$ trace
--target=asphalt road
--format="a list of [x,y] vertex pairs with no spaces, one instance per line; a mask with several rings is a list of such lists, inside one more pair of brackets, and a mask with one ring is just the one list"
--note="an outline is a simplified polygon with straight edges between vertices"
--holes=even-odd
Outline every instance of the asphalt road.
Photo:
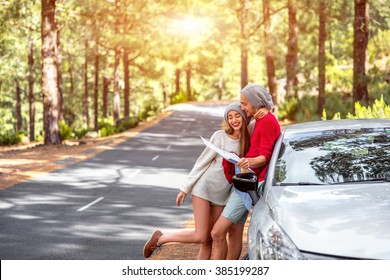
[[199,136],[209,138],[215,130],[220,129],[224,106],[198,105],[184,105],[176,108],[173,114],[121,144],[84,161],[70,165],[62,169],[13,186],[0,191],[0,260],[48,260],[52,259],[61,260],[143,260],[142,249],[150,234],[157,228],[167,232],[177,230],[184,226],[185,221],[192,218],[191,201],[190,196],[183,207],[176,207],[175,203],[178,187],[191,169],[204,146]]

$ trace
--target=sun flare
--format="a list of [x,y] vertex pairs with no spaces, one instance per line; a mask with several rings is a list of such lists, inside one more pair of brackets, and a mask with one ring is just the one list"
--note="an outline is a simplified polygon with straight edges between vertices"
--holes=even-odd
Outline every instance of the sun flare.
[[170,31],[172,34],[184,36],[193,38],[196,37],[200,40],[210,32],[212,25],[211,21],[205,18],[190,16],[180,19],[173,19],[170,24]]

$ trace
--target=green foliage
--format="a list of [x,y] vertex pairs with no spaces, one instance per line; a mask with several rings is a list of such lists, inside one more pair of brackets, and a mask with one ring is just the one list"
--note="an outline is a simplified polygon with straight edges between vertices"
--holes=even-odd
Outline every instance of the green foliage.
[[379,68],[386,69],[390,69],[390,59],[387,65],[378,65],[380,66],[375,65],[369,70],[367,74],[368,78],[368,83],[369,99],[373,102],[374,100],[384,98],[385,103],[390,104],[390,83],[386,80],[390,78],[388,72]]
[[9,132],[2,134],[0,134],[0,145],[12,145],[17,144],[21,142],[24,136],[24,132],[23,131],[19,131],[18,133],[13,132]]
[[65,121],[63,121],[63,120],[59,122],[59,131],[60,137],[62,141],[64,140],[68,140],[73,138],[73,136],[72,129],[67,125]]
[[327,66],[326,68],[327,92],[341,91],[342,92],[352,92],[352,85],[351,81],[353,80],[353,68],[351,64],[347,61],[337,61],[333,56],[328,56],[327,58],[332,64]]
[[118,133],[122,132],[131,128],[133,128],[137,126],[139,122],[139,118],[137,117],[125,117],[127,118],[120,119],[118,122],[118,126],[116,130]]
[[18,138],[17,134],[13,133],[7,133],[3,135],[0,135],[0,144],[3,145],[10,145],[17,144],[19,142],[19,138]]
[[[346,114],[346,118],[350,119],[354,119],[377,118],[390,118],[390,105],[387,105],[382,95],[381,98],[375,100],[372,106],[363,106],[358,102],[354,103],[355,113],[350,113],[350,112]],[[342,119],[340,112],[336,112],[335,114],[334,112],[332,119]],[[325,110],[324,109],[323,116],[323,120],[325,120],[327,114]]]
[[[278,117],[281,119],[287,119],[292,120],[298,122],[311,121],[320,119],[320,118],[317,114],[318,96],[310,94],[306,94],[299,98],[294,97],[290,98],[288,102],[281,103],[279,104]],[[343,95],[342,93],[335,92],[333,93],[327,93],[326,98],[325,107],[322,113],[321,119],[323,120],[327,119],[328,117],[333,116],[337,113],[341,116],[346,116],[350,108],[352,108],[352,98],[347,95]]]
[[59,127],[61,140],[80,139],[88,132],[93,130],[89,128],[76,128],[72,129],[65,121],[60,121],[59,123]]
[[0,108],[1,106],[0,115],[0,125],[1,129],[0,133],[4,133],[13,131],[14,130],[14,126],[15,120],[12,115],[12,111],[10,110],[8,105],[5,105],[5,102],[1,102],[1,99],[0,101]]
[[387,105],[384,100],[382,96],[379,100],[375,100],[373,105],[371,106],[373,107],[367,106],[368,107],[363,106],[358,102],[355,103],[355,113],[353,114],[349,113],[346,117],[350,119],[365,118],[390,118],[390,105]]
[[325,106],[327,113],[328,116],[334,116],[339,111],[341,115],[345,117],[348,112],[352,109],[352,97],[339,92],[334,92],[332,93],[328,93],[326,96],[326,101]]
[[314,120],[318,120],[317,113],[317,97],[312,95],[304,95],[300,98],[292,97],[287,100],[289,101],[280,104],[278,111],[278,117],[282,119],[288,119],[293,121],[300,122]]
[[112,126],[106,126],[104,127],[100,128],[98,132],[100,137],[105,137],[115,134],[115,128]]
[[[99,128],[98,133],[100,137],[104,137],[108,136],[125,131],[125,130],[136,127],[138,125],[139,121],[138,117],[128,117],[122,119],[118,121],[118,126],[116,129],[112,120],[107,118],[99,121],[98,126]],[[76,128],[72,129],[65,121],[59,121],[59,127],[61,140],[80,139],[84,137],[88,132],[93,131],[91,128]],[[13,133],[8,133],[3,136],[1,134],[0,142],[6,145],[11,144],[15,144],[21,141],[24,135],[22,131],[17,135]]]
[[[98,122],[98,129],[99,127],[98,133],[100,137],[104,137],[108,136],[125,131],[125,130],[136,127],[138,125],[139,121],[138,117],[129,117],[118,120],[118,126],[116,129],[111,118],[109,120],[108,118],[102,119]],[[88,132],[93,131],[91,128],[76,128],[72,130],[64,121],[60,121],[60,134],[61,140],[70,139],[75,139],[73,138],[79,139],[83,138]]]
[[327,120],[327,114],[325,109],[323,109],[322,114],[321,120]]
[[113,121],[107,118],[103,119],[98,122],[98,129],[99,127],[98,133],[100,137],[106,137],[115,134],[115,126],[113,125]]
[[332,119],[333,120],[337,120],[341,119],[341,115],[338,111],[337,113],[335,113]]
[[183,91],[181,91],[177,94],[172,96],[171,99],[171,105],[182,103],[186,102],[188,99],[187,93]]
[[374,63],[376,59],[381,59],[390,55],[389,43],[390,41],[390,30],[379,30],[377,34],[372,38],[369,41],[369,43],[367,47],[367,51],[370,63]]
[[150,118],[155,116],[157,113],[159,109],[158,110],[158,105],[154,104],[147,104],[141,112],[138,117],[141,120],[146,120]]
[[72,134],[74,139],[75,138],[80,139],[84,137],[84,135],[90,131],[92,131],[92,129],[88,128],[77,128],[75,129],[74,129]]
[[35,135],[35,139],[33,139],[37,142],[43,142],[44,141],[44,137],[43,133],[41,134]]
[[279,104],[278,115],[279,118],[282,119],[286,119],[295,120],[296,118],[296,113],[298,110],[298,99],[295,97],[290,97],[284,102]]
[[309,95],[303,95],[299,100],[296,113],[295,116],[296,121],[299,122],[307,121],[318,120],[317,111],[317,106],[318,100],[317,96]]
[[23,138],[25,138],[25,132],[22,130],[21,129],[18,133],[18,143],[22,142]]

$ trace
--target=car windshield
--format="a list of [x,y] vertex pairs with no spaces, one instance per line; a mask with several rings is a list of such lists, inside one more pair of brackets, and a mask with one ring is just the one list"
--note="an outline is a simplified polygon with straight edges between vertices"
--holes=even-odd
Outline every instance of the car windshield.
[[390,177],[390,128],[349,129],[332,130],[317,132],[308,132],[286,136],[283,140],[275,168],[275,179],[277,185],[294,184],[331,184],[385,179]]

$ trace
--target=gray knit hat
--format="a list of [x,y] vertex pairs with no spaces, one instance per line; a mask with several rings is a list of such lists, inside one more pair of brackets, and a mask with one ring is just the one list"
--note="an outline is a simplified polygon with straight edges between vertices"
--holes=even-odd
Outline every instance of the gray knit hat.
[[249,121],[245,113],[241,108],[241,104],[239,102],[236,102],[229,104],[227,108],[225,109],[224,118],[227,124],[229,123],[228,120],[228,113],[231,111],[237,111],[242,117],[245,122],[246,125],[248,125]]
[[257,84],[248,84],[241,90],[241,94],[243,94],[250,104],[257,109],[259,109],[263,107],[267,107],[270,111],[271,110],[275,107],[274,106],[271,95],[265,88]]

